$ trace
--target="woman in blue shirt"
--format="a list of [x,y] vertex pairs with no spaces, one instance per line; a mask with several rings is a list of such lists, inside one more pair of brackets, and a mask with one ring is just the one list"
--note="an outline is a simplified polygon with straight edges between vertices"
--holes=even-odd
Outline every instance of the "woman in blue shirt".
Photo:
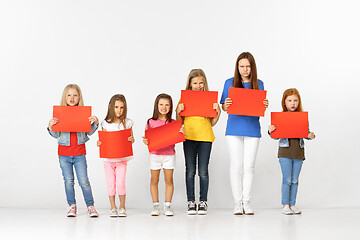
[[[251,190],[254,172],[254,168],[256,156],[260,138],[261,137],[260,128],[259,117],[239,115],[228,114],[227,126],[226,131],[226,136],[229,148],[230,160],[230,178],[232,191],[235,203],[234,212],[235,215],[240,215],[244,214],[253,216],[254,212],[250,206],[249,202],[251,195]],[[247,52],[243,52],[238,57],[236,61],[235,72],[234,77],[226,80],[220,102],[224,111],[232,104],[232,100],[228,97],[229,87],[234,87],[251,89],[264,90],[264,86],[262,81],[257,79],[257,72],[255,60],[251,53]],[[268,100],[264,99],[264,104],[267,109],[268,106]]]

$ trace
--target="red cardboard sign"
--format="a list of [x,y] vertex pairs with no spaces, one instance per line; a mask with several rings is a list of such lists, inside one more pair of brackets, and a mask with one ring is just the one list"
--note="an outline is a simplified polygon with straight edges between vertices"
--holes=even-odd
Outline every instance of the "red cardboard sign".
[[53,117],[58,118],[58,122],[52,127],[52,131],[57,132],[91,132],[91,122],[88,120],[91,115],[91,106],[53,106]]
[[309,131],[308,125],[309,127],[308,120],[308,112],[271,112],[271,125],[273,125],[277,128],[271,133],[271,138],[307,138]]
[[131,156],[133,155],[132,142],[128,140],[132,133],[132,128],[118,131],[98,131],[99,137],[99,142],[100,140],[101,144],[99,147],[100,154],[100,158],[121,158]]
[[183,133],[179,132],[180,128],[182,127],[181,122],[181,120],[177,120],[159,127],[153,128],[146,130],[145,131],[145,138],[147,138],[149,142],[148,141],[148,146],[149,152],[150,152],[161,149],[180,142],[184,142],[186,140]]
[[215,117],[217,116],[217,112],[213,107],[214,103],[217,103],[218,93],[217,91],[202,91],[186,90],[182,90],[181,93],[181,101],[184,105],[184,109],[180,114],[180,116],[191,116],[210,117]]
[[265,112],[265,106],[263,102],[266,98],[267,91],[263,90],[258,90],[241,88],[229,87],[229,96],[232,100],[232,104],[228,107],[227,112],[229,114],[243,115],[252,116],[264,116]]

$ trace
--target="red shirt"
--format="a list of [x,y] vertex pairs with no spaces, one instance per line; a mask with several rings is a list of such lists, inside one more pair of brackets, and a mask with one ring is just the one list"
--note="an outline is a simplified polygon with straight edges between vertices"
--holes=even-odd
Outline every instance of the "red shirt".
[[78,145],[78,141],[76,132],[71,132],[70,135],[70,146],[64,146],[59,144],[58,147],[58,155],[63,156],[72,156],[85,155],[86,153],[86,151],[85,144]]

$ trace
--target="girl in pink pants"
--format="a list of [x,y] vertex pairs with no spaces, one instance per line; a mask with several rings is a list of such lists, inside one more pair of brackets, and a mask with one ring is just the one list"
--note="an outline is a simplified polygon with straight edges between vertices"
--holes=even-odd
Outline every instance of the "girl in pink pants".
[[[133,156],[129,156],[131,157],[104,159],[104,167],[108,193],[111,207],[110,216],[113,217],[127,217],[125,206],[126,193],[125,182],[127,165],[127,161],[131,160]],[[133,125],[133,121],[127,118],[127,106],[125,96],[118,94],[113,96],[110,100],[108,107],[108,111],[105,119],[101,123],[102,131],[118,131],[131,128]],[[119,196],[120,202],[120,207],[118,211],[115,201],[116,189]],[[128,138],[128,141],[134,142],[133,134]],[[100,146],[102,142],[98,141],[97,145]]]

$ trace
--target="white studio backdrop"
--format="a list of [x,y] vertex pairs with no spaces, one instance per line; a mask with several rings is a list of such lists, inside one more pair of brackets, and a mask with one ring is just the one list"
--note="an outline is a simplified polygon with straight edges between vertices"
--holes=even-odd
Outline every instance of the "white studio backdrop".
[[[207,75],[210,90],[222,92],[224,81],[233,76],[236,58],[243,51],[250,51],[256,59],[259,79],[263,80],[270,104],[265,116],[261,118],[262,136],[256,163],[252,203],[255,209],[280,207],[281,172],[277,157],[277,141],[272,140],[267,134],[271,111],[281,111],[281,97],[285,89],[295,87],[300,91],[304,109],[309,112],[310,126],[317,136],[315,140],[306,142],[306,159],[300,177],[298,205],[303,208],[340,207],[360,207],[359,115],[358,92],[360,41],[357,24],[360,20],[355,1],[164,1],[0,1],[0,78],[1,82],[0,109],[2,129],[0,135],[0,207],[49,208],[63,208],[67,204],[57,153],[57,142],[45,131],[52,114],[52,105],[59,105],[63,88],[70,83],[76,83],[82,88],[85,104],[93,107],[93,113],[101,120],[105,117],[108,102],[112,95],[121,93],[126,96],[128,104],[128,117],[134,121],[134,160],[128,163],[127,180],[127,208],[148,208],[152,205],[149,188],[148,150],[142,142],[146,120],[152,116],[154,98],[161,92],[171,94],[175,105],[179,101],[180,90],[184,89],[188,73],[194,68],[202,68]],[[223,112],[214,130],[215,137],[210,163],[209,207],[214,208],[231,208],[233,204],[229,176],[229,160],[225,136],[227,114]],[[87,144],[88,171],[96,206],[102,208],[109,208],[103,165],[96,146],[97,132]],[[186,208],[184,170],[184,158],[182,144],[177,144],[176,149],[175,189],[173,201],[174,208]],[[80,208],[85,206],[80,189],[76,181],[76,197]],[[160,199],[164,200],[164,183],[160,181]]]

